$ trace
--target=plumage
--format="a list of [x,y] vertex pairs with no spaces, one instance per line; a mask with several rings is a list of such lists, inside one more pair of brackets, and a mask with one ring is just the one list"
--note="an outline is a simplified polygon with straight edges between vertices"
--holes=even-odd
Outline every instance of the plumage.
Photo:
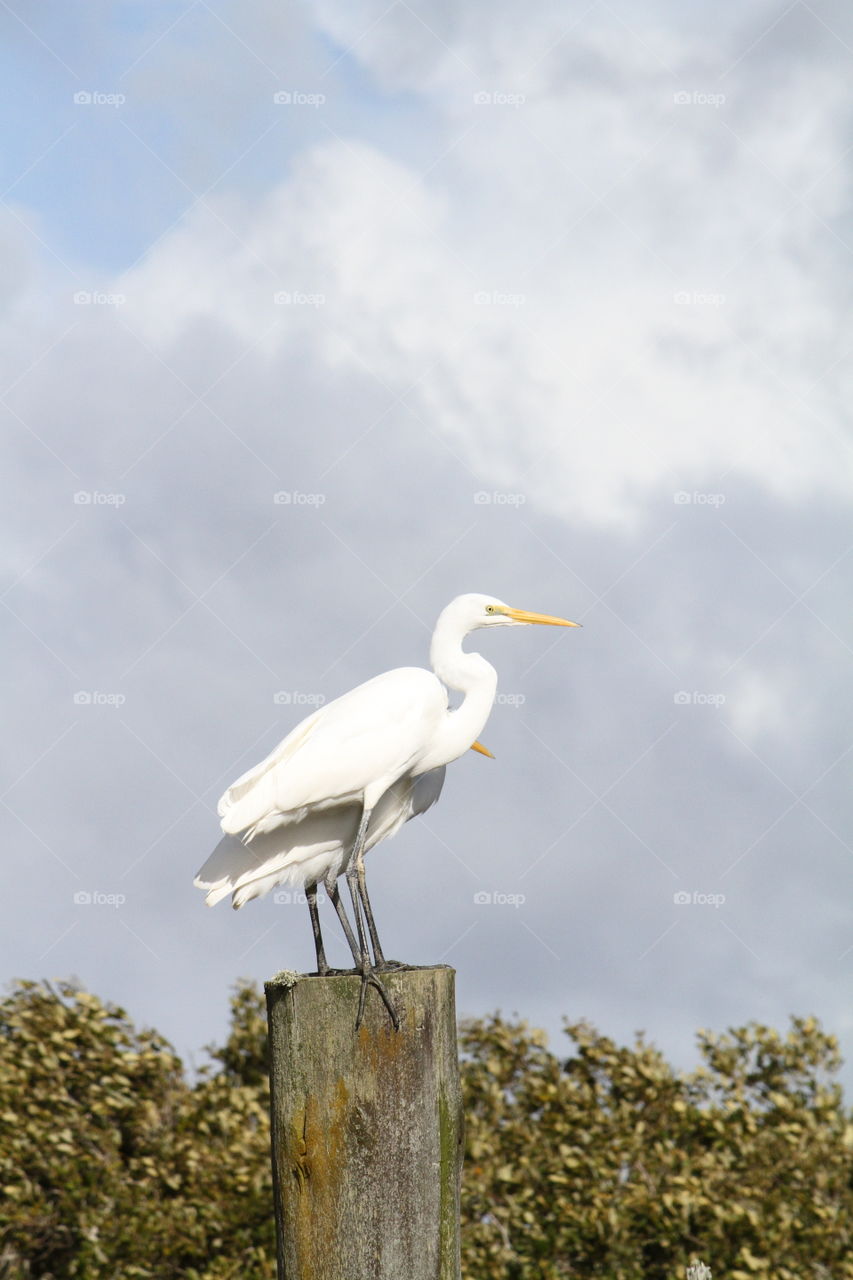
[[320,708],[303,720],[261,764],[246,773],[223,794],[217,807],[225,834],[245,833],[248,840],[285,822],[301,820],[309,810],[334,806],[345,800],[359,800],[371,808],[394,781],[412,770],[422,752],[424,733],[433,734],[447,708],[447,693],[435,675],[420,668],[400,668],[377,676]]
[[[363,980],[357,1022],[361,1019],[367,984],[376,986],[396,1027],[398,1015],[374,973],[385,965],[367,892],[364,853],[396,832],[406,821],[438,800],[447,766],[474,745],[490,713],[496,693],[497,672],[481,655],[463,650],[462,641],[473,629],[534,623],[578,626],[563,619],[516,610],[492,596],[469,594],[455,598],[440,614],[429,651],[433,671],[405,666],[375,677],[310,714],[262,761],[227,788],[218,805],[223,837],[194,880],[212,906],[230,894],[235,908],[283,883],[306,888],[320,974],[328,972],[316,903],[317,885],[324,882]],[[337,879],[343,874],[347,876],[357,928],[357,938],[338,894]],[[449,709],[448,688],[464,694],[459,707]],[[367,932],[373,945],[374,964],[367,948]]]
[[[257,834],[247,844],[234,835],[224,835],[195,878],[194,886],[206,890],[206,905],[213,906],[230,894],[235,910],[276,888],[285,885],[298,889],[323,880],[329,871],[337,878],[346,871],[361,816],[361,804],[351,800],[313,811],[298,821],[282,823],[271,830]],[[396,834],[407,820],[427,811],[438,799],[444,782],[445,768],[441,767],[414,778],[408,776],[399,780],[386,791],[372,812],[365,841],[365,851]]]

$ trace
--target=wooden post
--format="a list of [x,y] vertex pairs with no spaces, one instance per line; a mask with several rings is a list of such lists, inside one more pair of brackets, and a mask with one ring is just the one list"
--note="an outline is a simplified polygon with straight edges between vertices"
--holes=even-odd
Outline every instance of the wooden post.
[[454,969],[440,967],[393,970],[380,978],[400,1013],[401,1027],[395,1032],[377,991],[368,989],[364,1022],[357,1033],[355,1027],[361,978],[348,974],[321,977],[282,973],[266,984],[271,1060],[272,1157],[278,1244],[278,1280],[460,1280],[459,1199],[463,1130],[456,1039]]

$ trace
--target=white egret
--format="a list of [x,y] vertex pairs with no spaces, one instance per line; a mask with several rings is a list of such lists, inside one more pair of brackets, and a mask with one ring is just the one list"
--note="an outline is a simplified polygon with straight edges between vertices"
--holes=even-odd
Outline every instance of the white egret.
[[[539,624],[574,627],[580,625],[561,618],[514,609],[492,596],[468,593],[453,600],[440,614],[429,651],[433,672],[420,668],[399,668],[377,676],[315,711],[298,725],[266,759],[238,779],[219,800],[218,811],[225,836],[197,876],[196,885],[207,890],[207,904],[213,905],[231,892],[235,908],[283,883],[305,886],[320,973],[327,972],[316,903],[317,884],[322,881],[337,912],[362,980],[357,1026],[361,1018],[367,984],[377,987],[396,1026],[398,1016],[374,972],[386,967],[367,893],[363,854],[438,800],[446,766],[474,745],[491,711],[497,688],[497,672],[481,655],[463,650],[462,642],[469,633],[482,627]],[[346,873],[357,927],[353,932],[338,893],[337,879]],[[449,709],[447,688],[463,693],[459,707]],[[367,948],[365,920],[373,947],[373,963]]]
[[[349,940],[351,931],[348,920],[342,912],[336,882],[346,869],[359,827],[361,808],[357,802],[349,801],[307,813],[306,817],[258,834],[245,845],[237,835],[224,835],[196,878],[196,886],[207,890],[206,903],[212,907],[230,893],[235,910],[279,885],[304,886],[312,924],[319,974],[330,973],[325,954],[316,903],[317,886],[322,882],[337,911]],[[406,820],[426,811],[438,798],[444,782],[444,766],[414,778],[406,777],[389,787],[373,810],[364,843],[364,852],[396,833]],[[375,967],[388,967],[375,932],[372,937]]]

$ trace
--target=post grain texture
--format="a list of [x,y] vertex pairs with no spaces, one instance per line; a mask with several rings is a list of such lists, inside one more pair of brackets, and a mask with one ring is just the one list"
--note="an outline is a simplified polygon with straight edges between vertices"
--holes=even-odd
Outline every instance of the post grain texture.
[[306,976],[282,973],[266,985],[271,1057],[272,1156],[277,1227],[279,1280],[458,1280],[460,1274],[459,1201],[463,1132],[457,1050],[453,968],[441,966],[393,970],[380,977],[401,1015],[400,1029],[395,1032],[377,991],[368,989],[364,1022],[355,1030],[360,981],[356,975]]

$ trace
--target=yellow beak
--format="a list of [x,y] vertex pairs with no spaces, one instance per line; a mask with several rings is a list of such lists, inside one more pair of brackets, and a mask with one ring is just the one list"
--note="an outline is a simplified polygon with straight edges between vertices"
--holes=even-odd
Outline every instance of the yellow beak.
[[470,749],[493,759],[496,757],[483,745],[479,741],[475,741],[472,745]]
[[520,610],[507,607],[503,612],[514,621],[531,624],[543,624],[570,627],[579,627],[581,624],[563,619],[558,617]]

